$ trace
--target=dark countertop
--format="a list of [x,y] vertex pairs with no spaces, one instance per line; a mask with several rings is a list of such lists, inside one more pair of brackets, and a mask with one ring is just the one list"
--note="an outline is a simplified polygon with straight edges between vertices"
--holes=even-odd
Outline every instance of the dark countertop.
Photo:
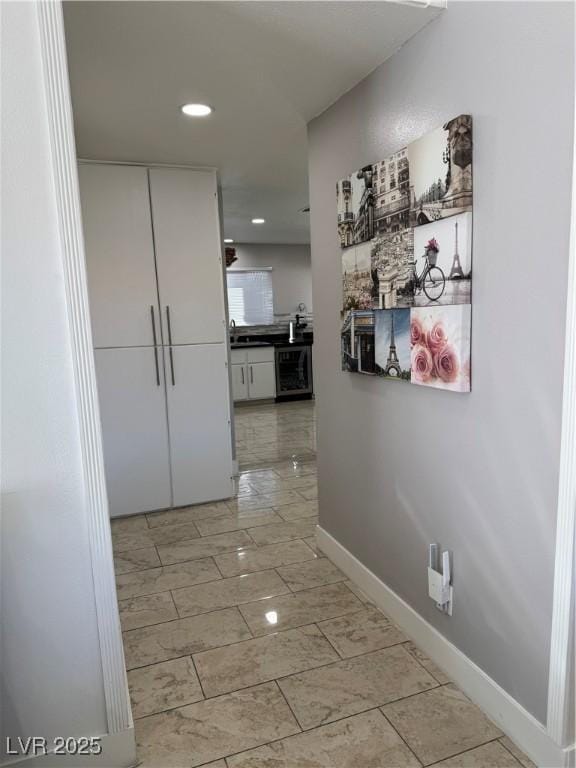
[[231,349],[240,349],[260,347],[265,347],[272,346],[271,342],[261,341],[250,341],[246,342],[231,342]]
[[[254,334],[238,332],[234,335],[238,337],[238,342],[231,342],[231,348],[243,348],[274,345],[273,346],[289,346],[289,333],[274,333],[266,334],[262,333]],[[297,335],[293,344],[295,346],[304,344],[309,345],[313,345],[313,332],[309,331],[305,331],[301,334]]]
[[273,342],[273,346],[276,347],[303,346],[304,345],[309,346],[313,346],[313,340],[309,338],[299,338],[297,337],[291,344],[287,338],[283,341]]

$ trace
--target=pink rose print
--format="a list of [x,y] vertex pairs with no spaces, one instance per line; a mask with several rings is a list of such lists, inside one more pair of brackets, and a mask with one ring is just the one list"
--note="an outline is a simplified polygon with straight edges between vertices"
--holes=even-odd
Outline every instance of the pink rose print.
[[442,322],[436,322],[428,332],[427,337],[427,344],[430,350],[433,354],[439,352],[446,344],[448,340]]
[[434,357],[434,363],[437,375],[444,383],[452,383],[457,380],[460,368],[458,357],[455,351],[451,345],[447,344],[437,352]]
[[422,344],[417,344],[412,348],[411,357],[411,362],[412,378],[419,383],[424,383],[428,382],[434,373],[434,364],[431,352],[427,347]]
[[411,317],[410,330],[411,345],[413,346],[420,343],[423,343],[425,339],[425,333],[421,321],[416,317]]

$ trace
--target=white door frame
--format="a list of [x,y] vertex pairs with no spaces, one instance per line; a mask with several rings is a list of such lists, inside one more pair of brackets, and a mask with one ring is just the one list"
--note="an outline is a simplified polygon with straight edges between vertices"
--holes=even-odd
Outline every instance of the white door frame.
[[[47,0],[38,4],[47,103],[51,119],[50,127],[55,186],[58,203],[67,299],[72,339],[75,375],[80,414],[82,453],[90,522],[90,540],[109,732],[116,733],[132,727],[132,717],[127,687],[114,581],[108,508],[103,465],[102,444],[91,337],[82,228],[77,177],[76,159],[61,0]],[[568,674],[572,642],[576,479],[576,188],[573,175],[573,189],[566,328],[564,386],[552,625],[546,731],[558,745],[566,746],[570,690]]]
[[88,300],[85,258],[78,184],[77,163],[67,65],[62,6],[60,0],[46,0],[37,4],[45,89],[50,125],[50,144],[66,292],[67,312],[70,326],[75,385],[79,414],[83,477],[85,485],[92,569],[105,694],[108,734],[115,734],[134,728],[127,684],[114,574],[109,513],[104,471],[101,428],[98,404]]
[[574,684],[575,667],[574,654],[575,542],[576,480],[576,112],[574,116],[573,141],[572,191],[568,270],[563,394],[562,427],[556,529],[556,542],[548,694],[547,719],[547,731],[555,742],[563,746],[572,746],[573,761],[575,744],[568,744],[569,739],[574,739],[574,731],[570,732],[569,714],[570,708],[570,697],[575,695]]

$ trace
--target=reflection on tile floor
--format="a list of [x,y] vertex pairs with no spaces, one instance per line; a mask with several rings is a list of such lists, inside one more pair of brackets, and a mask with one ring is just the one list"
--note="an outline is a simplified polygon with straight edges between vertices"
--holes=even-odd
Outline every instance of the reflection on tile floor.
[[[287,461],[294,457],[300,460],[303,464],[315,460],[316,444],[316,430],[314,402],[309,400],[269,405],[254,405],[237,407],[235,411],[235,422],[237,457],[240,470],[267,467],[274,463]],[[289,473],[285,479],[301,476],[299,472]],[[245,481],[251,484],[251,478],[247,477]],[[282,467],[284,472],[292,467]]]
[[239,468],[238,499],[116,520],[112,526],[128,676],[141,768],[417,768],[430,765],[457,768],[531,768],[532,764],[383,613],[316,548],[314,534],[317,519],[314,404],[306,402],[244,407],[236,411]]

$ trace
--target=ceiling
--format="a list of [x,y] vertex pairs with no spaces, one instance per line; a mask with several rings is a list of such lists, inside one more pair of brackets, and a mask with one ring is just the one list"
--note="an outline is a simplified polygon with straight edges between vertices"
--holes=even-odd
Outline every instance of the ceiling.
[[[213,166],[219,168],[223,195],[225,236],[239,242],[302,243],[309,242],[309,215],[299,211],[308,204],[306,124],[369,73],[440,12],[439,8],[385,2],[315,0],[302,2],[164,2],[64,2],[64,14],[78,155],[83,158]],[[179,106],[191,102],[209,103],[215,110],[209,118],[191,119],[181,114]],[[255,216],[266,218],[266,224],[257,227],[249,221]]]

